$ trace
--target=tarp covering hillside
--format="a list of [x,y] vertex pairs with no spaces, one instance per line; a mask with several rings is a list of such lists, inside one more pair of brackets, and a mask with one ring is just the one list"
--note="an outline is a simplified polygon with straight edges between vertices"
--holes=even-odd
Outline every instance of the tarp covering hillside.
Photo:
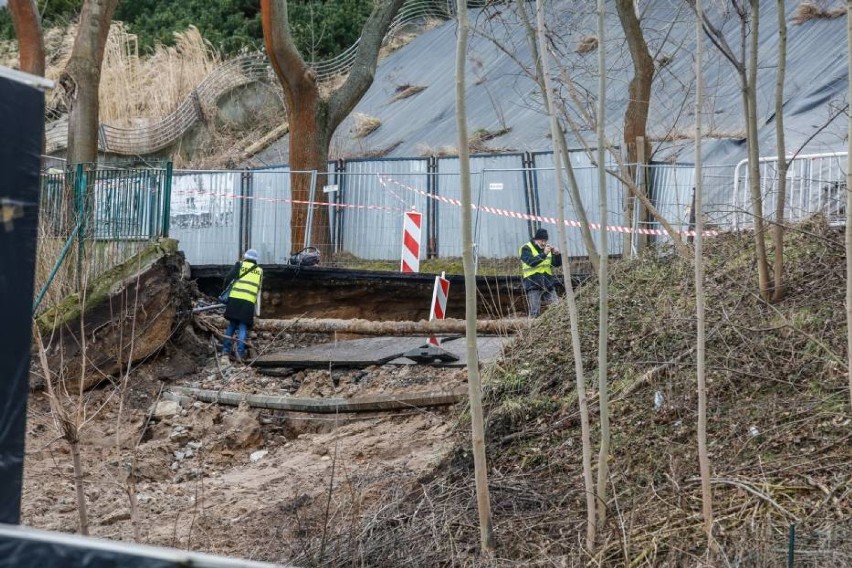
[[[456,46],[456,23],[451,20],[423,34],[381,62],[374,84],[354,111],[379,119],[382,126],[363,138],[354,136],[354,115],[341,125],[332,144],[332,154],[341,157],[378,153],[390,157],[438,154],[442,147],[457,147],[454,111],[454,61]],[[522,67],[530,68],[530,46],[513,7],[501,5],[473,11],[470,18],[475,31],[470,40],[467,70],[468,121],[470,132],[510,130],[487,143],[494,150],[533,151],[551,150],[551,143],[538,89]],[[844,150],[845,122],[840,117],[825,125],[846,106],[846,19],[817,19],[798,24],[792,21],[798,3],[787,3],[788,45],[785,103],[787,150],[793,153],[805,144],[807,153]],[[649,127],[654,143],[654,160],[692,161],[692,147],[687,137],[692,133],[694,101],[694,62],[695,34],[694,15],[685,2],[654,0],[640,3],[645,34],[657,66]],[[709,165],[731,165],[746,157],[741,93],[733,66],[706,40],[704,74],[708,114],[704,125],[711,139],[705,145],[705,159]],[[553,35],[553,48],[588,102],[588,108],[594,108],[597,76],[597,52],[576,53],[578,43],[595,32],[594,4],[563,1],[548,3],[546,20]],[[778,48],[776,1],[763,0],[760,7],[758,95],[761,156],[775,155],[774,95]],[[633,66],[613,4],[608,7],[606,36],[608,87],[607,129],[612,142],[618,144]],[[713,20],[727,35],[734,51],[739,49],[739,22],[735,14],[713,14]],[[288,162],[287,141],[285,137],[257,157],[268,164]],[[395,98],[407,86],[426,87],[408,98]],[[570,144],[579,149],[583,145],[574,138]]]

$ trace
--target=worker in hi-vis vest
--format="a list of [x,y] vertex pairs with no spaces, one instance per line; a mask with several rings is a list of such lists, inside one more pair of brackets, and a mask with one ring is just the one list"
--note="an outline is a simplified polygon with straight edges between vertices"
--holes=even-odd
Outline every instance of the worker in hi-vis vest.
[[523,284],[529,307],[529,317],[535,318],[540,315],[542,305],[549,305],[556,300],[554,268],[562,265],[562,257],[558,249],[548,244],[548,232],[544,229],[538,229],[532,239],[521,247],[519,252],[523,271]]
[[[246,357],[246,337],[253,324],[255,315],[259,315],[263,270],[258,264],[259,256],[258,251],[254,249],[248,249],[245,253],[242,261],[236,263],[228,273],[225,280],[230,283],[219,299],[227,303],[224,315],[228,322],[222,347],[222,357],[234,357],[239,361],[243,361]],[[234,355],[231,351],[233,334],[237,332],[236,351]]]

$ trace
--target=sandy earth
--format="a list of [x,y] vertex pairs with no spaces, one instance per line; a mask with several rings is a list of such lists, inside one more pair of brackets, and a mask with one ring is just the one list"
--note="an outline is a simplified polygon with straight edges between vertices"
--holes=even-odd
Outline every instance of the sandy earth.
[[[465,371],[416,366],[287,372],[285,377],[264,376],[249,367],[222,366],[211,356],[197,372],[188,373],[184,355],[173,354],[138,368],[127,380],[123,405],[120,384],[88,392],[81,448],[91,536],[132,541],[135,532],[131,505],[132,479],[128,475],[135,456],[137,527],[142,542],[264,560],[284,561],[297,557],[309,541],[320,538],[325,528],[354,522],[389,489],[398,489],[434,468],[449,448],[456,414],[446,409],[416,410],[379,415],[309,417],[196,402],[172,410],[177,414],[149,419],[149,413],[164,386],[177,385],[304,397],[347,397],[448,390],[465,386]],[[58,436],[45,393],[30,394],[22,522],[32,527],[72,532],[78,527],[70,446]]]

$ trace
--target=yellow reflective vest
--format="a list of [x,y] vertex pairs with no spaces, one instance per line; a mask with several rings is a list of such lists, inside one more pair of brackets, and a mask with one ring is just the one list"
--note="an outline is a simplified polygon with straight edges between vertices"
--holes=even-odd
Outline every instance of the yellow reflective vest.
[[519,256],[521,256],[521,261],[523,273],[523,278],[527,278],[540,273],[552,276],[553,272],[552,263],[553,257],[552,253],[548,253],[545,259],[540,263],[535,266],[530,266],[523,261],[523,252],[525,248],[529,249],[533,257],[537,257],[540,253],[533,244],[532,242],[527,242],[519,248]]
[[242,261],[239,269],[238,276],[242,275],[232,286],[229,295],[229,299],[239,299],[248,301],[255,305],[260,289],[263,271],[261,267],[252,262],[246,261]]

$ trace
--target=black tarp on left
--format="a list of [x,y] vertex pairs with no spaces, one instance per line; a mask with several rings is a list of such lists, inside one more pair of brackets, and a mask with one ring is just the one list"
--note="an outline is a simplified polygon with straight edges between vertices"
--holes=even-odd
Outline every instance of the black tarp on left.
[[26,413],[30,356],[33,291],[37,233],[40,158],[43,132],[44,94],[38,86],[40,79],[0,67],[0,268],[0,312],[3,324],[0,328],[0,522],[14,524],[19,522],[22,484]]

